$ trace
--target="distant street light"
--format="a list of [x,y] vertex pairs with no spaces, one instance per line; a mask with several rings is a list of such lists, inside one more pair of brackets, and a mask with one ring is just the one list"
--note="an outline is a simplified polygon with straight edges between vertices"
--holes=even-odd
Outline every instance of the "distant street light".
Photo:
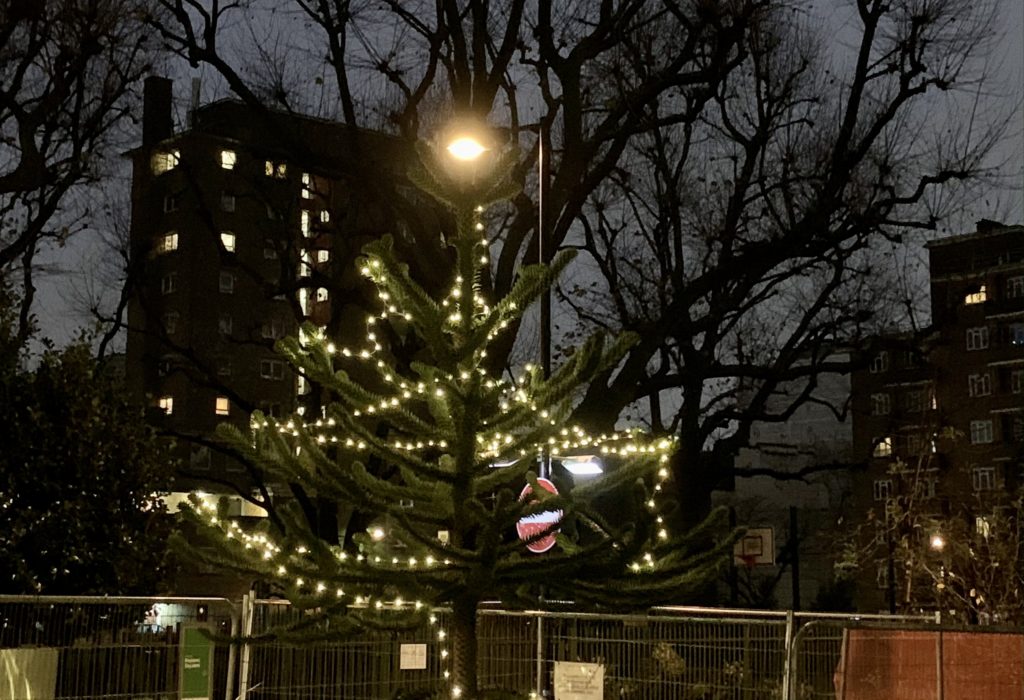
[[929,544],[931,549],[935,551],[940,552],[944,549],[946,543],[944,539],[941,534],[936,533],[931,536]]

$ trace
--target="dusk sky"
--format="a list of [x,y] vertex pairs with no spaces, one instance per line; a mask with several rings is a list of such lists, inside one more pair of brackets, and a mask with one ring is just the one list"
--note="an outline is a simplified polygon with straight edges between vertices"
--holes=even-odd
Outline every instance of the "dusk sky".
[[[996,88],[1007,96],[996,104],[1004,113],[1011,113],[1010,130],[993,162],[1002,161],[1005,187],[994,189],[955,219],[941,224],[941,235],[968,230],[978,218],[992,218],[1014,225],[1024,222],[1024,0],[997,0],[1002,35],[991,65],[999,69]],[[64,249],[45,251],[40,257],[51,267],[51,273],[37,279],[39,288],[35,309],[43,334],[62,344],[75,336],[80,328],[90,323],[88,316],[82,313],[84,306],[82,299],[106,285],[101,271],[113,256],[95,231],[85,231],[71,239]],[[855,13],[847,0],[817,0],[814,12],[836,26],[835,39],[841,42],[843,25],[854,21]],[[127,193],[130,180],[130,168],[124,159],[116,176],[106,188],[116,201],[122,202],[120,214],[127,222]],[[176,77],[176,100],[181,104],[187,102],[190,78],[201,74],[191,74],[186,67]]]

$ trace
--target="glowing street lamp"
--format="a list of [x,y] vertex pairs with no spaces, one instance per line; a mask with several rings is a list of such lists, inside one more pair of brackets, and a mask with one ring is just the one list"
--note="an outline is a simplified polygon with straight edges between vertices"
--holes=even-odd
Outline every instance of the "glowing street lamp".
[[931,536],[929,543],[930,548],[935,551],[940,552],[944,549],[945,545],[945,541],[941,534],[936,533]]
[[473,136],[464,135],[454,138],[447,147],[447,150],[452,157],[461,161],[473,161],[477,159],[489,149]]

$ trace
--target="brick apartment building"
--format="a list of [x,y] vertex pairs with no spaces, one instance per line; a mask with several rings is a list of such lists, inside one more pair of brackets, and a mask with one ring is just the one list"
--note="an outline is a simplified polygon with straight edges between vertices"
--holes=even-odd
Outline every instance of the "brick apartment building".
[[128,309],[127,380],[130,388],[151,406],[156,420],[169,432],[201,440],[180,442],[183,473],[179,489],[249,483],[241,465],[203,443],[223,421],[245,428],[254,408],[275,416],[291,414],[310,388],[272,351],[276,339],[297,333],[300,322],[307,319],[337,338],[364,338],[367,313],[366,290],[353,263],[363,244],[385,233],[431,223],[421,210],[402,219],[394,192],[400,188],[409,149],[399,140],[321,120],[253,109],[235,101],[220,101],[193,110],[187,130],[173,132],[171,81],[151,77],[146,83],[142,145],[131,153],[133,164],[130,279],[134,293]]
[[874,582],[863,579],[858,589],[860,610],[895,607],[890,535],[885,535],[885,504],[892,498],[913,496],[922,511],[946,518],[961,518],[973,524],[979,510],[995,504],[1021,486],[1024,475],[1024,228],[981,221],[976,232],[937,240],[929,244],[932,325],[922,337],[898,336],[881,339],[867,359],[867,368],[853,373],[851,384],[854,457],[869,466],[854,477],[853,509],[862,514],[873,509],[878,530],[872,543],[875,560]]

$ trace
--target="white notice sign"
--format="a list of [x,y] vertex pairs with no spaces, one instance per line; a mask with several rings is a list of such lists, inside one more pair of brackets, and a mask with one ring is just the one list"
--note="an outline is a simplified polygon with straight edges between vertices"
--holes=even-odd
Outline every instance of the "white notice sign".
[[555,700],[603,700],[604,665],[600,664],[573,662],[555,662],[554,675],[554,694]]
[[427,644],[403,644],[400,645],[400,670],[426,670]]

